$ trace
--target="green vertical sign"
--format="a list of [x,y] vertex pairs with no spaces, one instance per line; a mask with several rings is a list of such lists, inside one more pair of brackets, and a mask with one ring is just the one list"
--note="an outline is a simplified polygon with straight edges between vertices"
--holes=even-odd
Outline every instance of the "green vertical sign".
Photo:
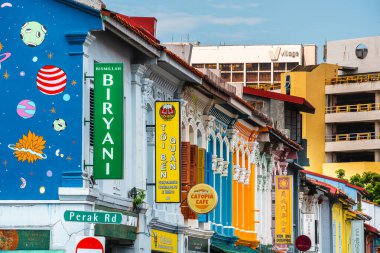
[[96,63],[94,73],[94,159],[94,179],[123,179],[123,63]]

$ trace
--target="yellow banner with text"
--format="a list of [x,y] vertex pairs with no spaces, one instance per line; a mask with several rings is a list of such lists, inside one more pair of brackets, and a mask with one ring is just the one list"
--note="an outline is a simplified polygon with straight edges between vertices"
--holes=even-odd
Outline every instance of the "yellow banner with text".
[[180,102],[174,101],[157,101],[155,105],[155,154],[156,194],[156,203],[181,203],[181,182],[180,178],[181,174],[180,161],[180,124],[181,120],[180,113]]
[[292,231],[293,227],[292,222],[292,216],[293,212],[292,205],[292,176],[275,176],[275,197],[276,205],[275,228],[275,244],[292,244]]

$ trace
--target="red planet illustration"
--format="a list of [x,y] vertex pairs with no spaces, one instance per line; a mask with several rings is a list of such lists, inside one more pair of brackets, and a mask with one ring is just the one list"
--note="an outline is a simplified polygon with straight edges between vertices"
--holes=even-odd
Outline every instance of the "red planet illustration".
[[45,94],[50,95],[55,95],[61,93],[65,90],[67,81],[67,77],[65,72],[61,69],[58,67],[50,65],[49,65],[42,67],[38,72],[36,82],[37,80],[37,86],[40,91]]

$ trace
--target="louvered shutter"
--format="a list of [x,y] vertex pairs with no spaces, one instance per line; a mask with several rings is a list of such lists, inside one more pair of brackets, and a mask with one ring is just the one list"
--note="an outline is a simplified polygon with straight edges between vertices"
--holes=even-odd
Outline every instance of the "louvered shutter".
[[94,146],[94,88],[90,88],[90,146]]
[[197,169],[198,151],[198,147],[195,145],[191,145],[190,160],[190,185],[193,186],[197,184]]
[[184,217],[184,219],[189,219],[189,215],[191,210],[190,209],[187,202],[187,196],[190,189],[190,187],[188,186],[182,186],[181,189],[182,190],[181,193],[182,202],[181,205],[181,211]]
[[207,184],[212,185],[213,182],[211,181],[213,180],[212,175],[212,154],[211,152],[207,152],[206,169],[206,180]]
[[182,185],[186,185],[190,184],[190,143],[188,142],[181,142],[181,179]]
[[205,149],[200,148],[199,150],[198,148],[198,153],[197,170],[197,183],[204,183],[205,181]]

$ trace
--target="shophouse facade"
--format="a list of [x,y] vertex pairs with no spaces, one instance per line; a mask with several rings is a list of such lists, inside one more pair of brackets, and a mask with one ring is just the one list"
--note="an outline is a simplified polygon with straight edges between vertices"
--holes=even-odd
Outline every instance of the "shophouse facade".
[[[332,241],[332,246],[333,252],[351,252],[359,246],[359,250],[364,250],[366,244],[372,243],[375,236],[367,239],[364,232],[370,230],[369,226],[369,222],[372,218],[363,208],[363,203],[362,199],[367,193],[363,188],[350,184],[347,181],[327,176],[309,171],[302,171],[304,172],[309,183],[316,185],[318,189],[322,190],[324,188],[329,190],[327,195],[332,199],[328,202],[332,206],[328,209],[331,213],[331,231],[325,230],[326,233],[332,233],[329,237]],[[318,213],[318,208],[320,211],[323,209],[324,201],[319,201],[318,195],[314,194],[308,197],[311,197],[315,207],[313,214],[322,217],[321,222],[323,222],[321,226],[316,228],[315,231],[323,237],[323,235],[319,229],[323,230],[327,225],[329,219],[323,219],[323,213]],[[327,246],[324,242],[329,242],[329,238],[321,238],[321,245],[323,250]]]
[[[257,183],[255,201],[256,210],[263,210],[256,214],[257,223],[255,227],[260,245],[259,249],[273,249],[284,251],[290,250],[297,253],[297,249],[291,245],[275,243],[277,220],[279,218],[276,212],[280,205],[280,200],[276,198],[275,179],[279,176],[292,176],[292,187],[293,200],[292,209],[292,241],[301,233],[300,227],[301,221],[299,210],[302,205],[298,203],[299,195],[303,190],[301,186],[302,178],[299,173],[304,169],[297,163],[304,158],[301,146],[302,142],[301,135],[301,112],[308,113],[314,113],[314,107],[305,99],[298,97],[245,87],[243,90],[243,98],[257,109],[264,113],[273,119],[273,123],[281,132],[273,128],[262,129],[257,138],[256,146],[254,150],[254,160],[257,171],[256,181]],[[290,136],[292,141],[288,142],[276,142],[280,136]]]
[[[136,24],[139,20],[110,11],[96,1],[49,1],[42,4],[41,12],[50,13],[45,20],[39,20],[39,12],[27,18],[41,21],[39,28],[43,32],[47,31],[45,41],[35,47],[28,47],[18,35],[23,24],[11,31],[9,37],[15,40],[14,44],[3,43],[8,61],[2,63],[4,81],[12,84],[12,88],[4,85],[4,93],[30,95],[30,101],[21,101],[19,109],[35,105],[35,99],[39,101],[34,118],[31,110],[9,116],[15,122],[31,120],[31,124],[17,124],[18,128],[8,127],[7,135],[2,135],[2,143],[14,143],[20,138],[19,144],[8,144],[10,152],[4,154],[4,166],[14,167],[23,166],[28,171],[19,173],[11,169],[2,180],[21,180],[21,187],[2,189],[2,206],[1,227],[3,235],[17,233],[21,230],[45,236],[46,245],[37,245],[35,249],[66,251],[74,251],[76,236],[104,236],[106,240],[106,250],[116,252],[154,252],[163,239],[166,252],[190,252],[195,250],[206,252],[221,245],[243,252],[253,251],[259,242],[253,224],[255,220],[251,213],[256,212],[254,199],[256,179],[255,164],[252,157],[255,147],[254,142],[261,129],[265,130],[271,121],[233,93],[217,84],[160,45],[154,35],[154,17],[143,20],[148,29],[137,29]],[[156,203],[154,189],[155,180],[154,173],[154,103],[158,101],[180,101],[182,116],[181,121],[183,150],[188,146],[189,165],[182,164],[182,191],[184,196],[195,183],[204,182],[214,187],[221,199],[215,210],[207,215],[197,215],[187,208],[183,195],[182,203]],[[93,176],[96,170],[94,152],[97,135],[95,105],[97,98],[96,92],[95,65],[105,63],[122,63],[121,82],[117,84],[123,87],[123,91],[114,95],[119,97],[122,116],[122,152],[123,161],[120,167],[124,177],[104,180]],[[63,217],[67,210],[100,212],[109,211],[122,213],[122,224],[93,224],[89,222],[70,222]],[[42,70],[38,68],[54,65],[59,73],[59,86],[55,96],[47,96],[41,86],[25,88],[20,84],[26,82],[35,85],[37,72],[42,71],[49,72],[53,67]],[[82,21],[82,32],[71,33],[63,15],[73,16],[73,27]],[[18,15],[11,15],[1,21],[12,23],[14,17],[27,17],[21,5],[7,11],[16,11]],[[134,200],[137,193],[142,191],[147,193],[146,203],[136,207]],[[18,70],[21,62],[28,61],[27,57],[22,58],[16,51],[30,57],[34,65],[28,65],[30,69]],[[41,173],[34,170],[39,163],[48,171]],[[40,129],[42,122],[53,125],[53,129]],[[235,213],[234,202],[245,207]],[[291,142],[284,135],[276,141]],[[28,3],[23,6],[32,8],[38,2]],[[183,168],[196,168],[196,174],[192,172]],[[38,142],[34,148],[30,146],[34,139]],[[33,213],[44,218],[32,219]],[[60,28],[50,30],[58,24]],[[38,182],[47,183],[39,187]],[[30,191],[22,191],[27,186]],[[235,246],[236,240],[240,246]]]

